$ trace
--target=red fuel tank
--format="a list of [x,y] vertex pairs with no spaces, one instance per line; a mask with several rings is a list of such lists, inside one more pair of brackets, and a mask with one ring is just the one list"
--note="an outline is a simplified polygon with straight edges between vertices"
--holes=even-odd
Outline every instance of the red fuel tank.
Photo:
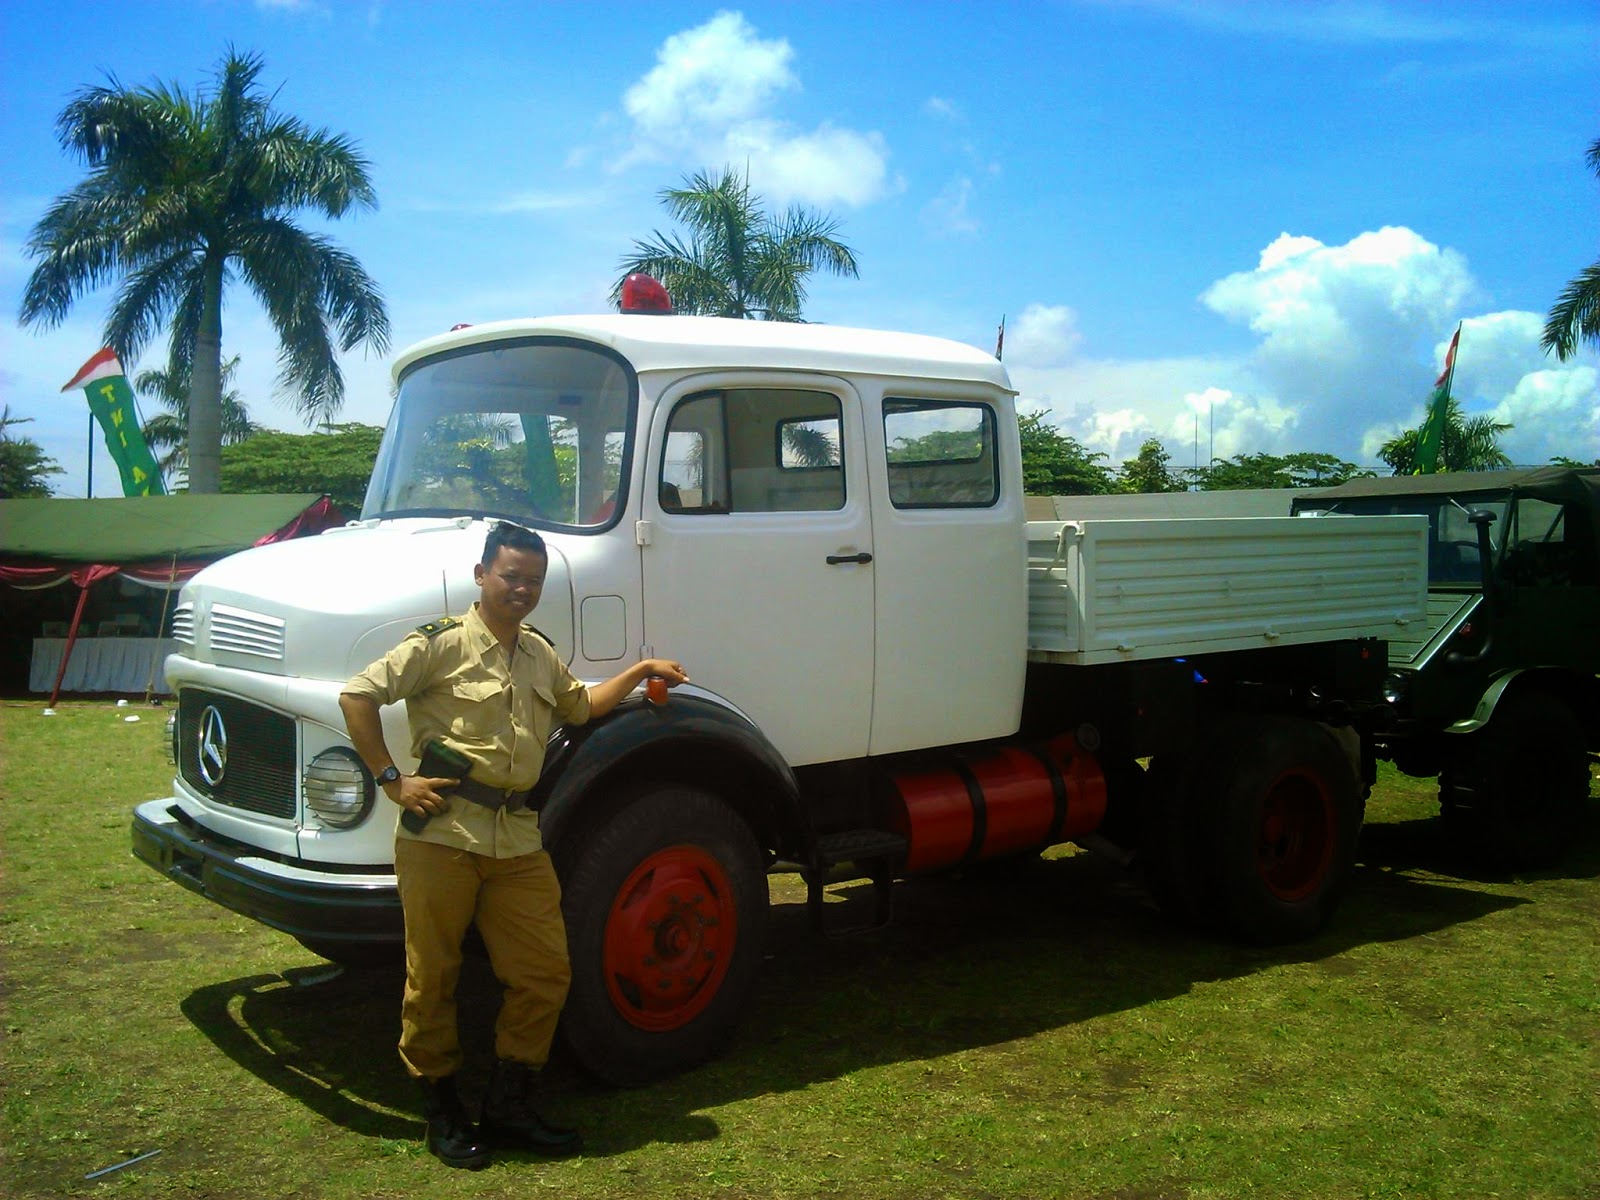
[[908,838],[909,848],[904,872],[914,874],[1048,846],[1094,831],[1102,821],[1106,805],[1105,776],[1093,756],[1078,748],[1072,735],[1062,735],[1043,745],[1006,745],[976,754],[953,755],[945,766],[888,776],[891,827]]

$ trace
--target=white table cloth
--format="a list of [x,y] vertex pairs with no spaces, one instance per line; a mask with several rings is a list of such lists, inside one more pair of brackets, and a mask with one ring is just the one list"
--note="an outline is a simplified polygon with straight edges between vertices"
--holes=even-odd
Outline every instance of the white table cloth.
[[[177,649],[176,640],[145,637],[80,637],[75,644],[62,685],[62,692],[106,692],[142,694],[153,680],[156,694],[170,694],[161,669],[165,657]],[[28,690],[48,695],[52,691],[66,645],[66,638],[35,638],[33,643]]]

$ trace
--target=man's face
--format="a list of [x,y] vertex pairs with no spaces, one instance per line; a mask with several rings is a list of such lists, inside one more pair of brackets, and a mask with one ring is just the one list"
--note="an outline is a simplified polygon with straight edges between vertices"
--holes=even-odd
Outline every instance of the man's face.
[[493,564],[486,568],[480,563],[475,566],[475,579],[480,587],[480,606],[485,616],[492,620],[520,624],[539,602],[547,570],[547,557],[536,552],[500,546]]

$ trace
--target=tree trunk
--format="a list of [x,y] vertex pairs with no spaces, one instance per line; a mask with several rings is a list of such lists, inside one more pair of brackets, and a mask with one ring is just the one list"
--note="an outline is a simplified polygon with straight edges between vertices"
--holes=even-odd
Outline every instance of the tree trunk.
[[220,494],[221,416],[221,335],[222,263],[220,259],[207,263],[203,283],[202,308],[191,365],[188,422],[188,487],[191,494]]

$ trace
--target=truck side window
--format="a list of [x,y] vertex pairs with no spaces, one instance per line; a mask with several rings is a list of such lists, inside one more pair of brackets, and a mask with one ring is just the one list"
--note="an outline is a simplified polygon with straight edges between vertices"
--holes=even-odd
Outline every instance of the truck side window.
[[884,427],[890,500],[896,508],[977,507],[994,505],[1000,496],[996,448],[996,419],[992,408],[985,404],[887,398],[884,403]]
[[841,509],[845,502],[841,401],[832,394],[807,390],[748,388],[697,394],[677,404],[669,419],[657,493],[664,511],[690,513],[823,511]]

